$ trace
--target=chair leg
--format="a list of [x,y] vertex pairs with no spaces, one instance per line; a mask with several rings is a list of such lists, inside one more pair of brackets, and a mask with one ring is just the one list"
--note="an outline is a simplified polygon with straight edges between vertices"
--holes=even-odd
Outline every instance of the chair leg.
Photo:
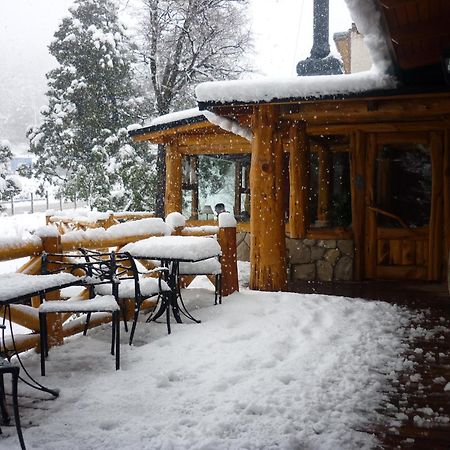
[[222,304],[222,276],[223,275],[219,274],[217,276],[218,287],[219,293],[219,304]]
[[41,372],[41,376],[45,376],[45,360],[48,355],[48,345],[47,328],[46,313],[39,313],[40,335],[40,358]]
[[20,444],[22,450],[26,449],[22,432],[20,420],[18,400],[18,389],[19,369],[12,372],[12,389],[13,407],[14,413],[15,423]]
[[88,312],[86,316],[86,319],[84,328],[83,332],[83,336],[86,336],[89,326],[91,316],[91,312]]
[[0,405],[3,423],[5,425],[9,424],[10,420],[6,407],[5,401],[6,401],[4,385],[4,378],[3,373],[0,373],[0,397],[1,395],[0,401]]
[[111,346],[111,355],[114,355],[115,353],[115,347],[116,335],[116,331],[115,320],[116,312],[112,312],[112,327]]
[[163,295],[163,302],[166,302],[166,322],[167,326],[168,334],[171,334],[170,315],[170,300],[169,296],[165,295]]
[[141,302],[136,301],[135,304],[135,308],[132,326],[131,329],[129,341],[129,345],[132,345],[133,340],[135,331],[137,324],[139,314],[141,305]]
[[[120,306],[122,316],[124,325],[125,332],[128,332],[128,326],[126,317],[127,315],[127,309],[124,304],[123,301]],[[119,317],[119,321],[120,323],[120,319]]]
[[116,327],[116,370],[120,370],[120,314],[118,311],[116,314],[116,321],[115,319]]

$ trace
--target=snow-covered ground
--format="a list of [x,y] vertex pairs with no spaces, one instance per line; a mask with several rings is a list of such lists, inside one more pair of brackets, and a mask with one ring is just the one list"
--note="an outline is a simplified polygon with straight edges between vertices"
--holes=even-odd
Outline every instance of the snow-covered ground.
[[[186,293],[190,310],[202,323],[175,324],[169,337],[164,324],[141,322],[138,327],[134,347],[129,347],[123,334],[122,369],[115,372],[113,358],[109,353],[110,326],[95,330],[86,337],[77,336],[68,340],[64,346],[51,349],[45,379],[39,376],[38,355],[32,351],[23,356],[27,368],[45,385],[61,390],[57,400],[35,400],[46,397],[26,386],[20,385],[23,404],[21,408],[25,439],[29,449],[98,449],[103,448],[150,449],[338,449],[373,448],[377,441],[371,434],[364,432],[366,424],[377,420],[375,410],[383,401],[396,368],[403,367],[401,348],[402,327],[408,323],[408,313],[385,303],[312,295],[255,292],[244,290],[225,299],[223,305],[213,306],[213,293],[206,279],[200,279]],[[17,442],[14,427],[8,427],[0,440],[0,448],[14,448]]]
[[[122,332],[121,371],[114,371],[114,357],[109,354],[110,325],[90,331],[87,337],[77,336],[67,339],[65,345],[50,350],[46,377],[39,377],[39,355],[32,351],[21,356],[27,368],[42,384],[61,390],[59,398],[53,399],[20,383],[21,415],[27,449],[57,450],[122,448],[134,450],[175,449],[337,449],[341,450],[375,448],[377,439],[367,431],[385,419],[376,412],[387,401],[398,374],[412,364],[403,355],[411,318],[408,310],[385,303],[331,296],[256,292],[245,288],[223,300],[223,304],[214,306],[213,287],[205,277],[200,277],[183,293],[190,310],[202,323],[173,324],[172,335],[167,335],[164,323],[146,323],[143,313],[136,333],[133,347],[128,347],[126,334]],[[8,426],[0,437],[0,449],[15,449],[18,442],[14,427]],[[240,263],[240,286],[248,285],[249,263]]]

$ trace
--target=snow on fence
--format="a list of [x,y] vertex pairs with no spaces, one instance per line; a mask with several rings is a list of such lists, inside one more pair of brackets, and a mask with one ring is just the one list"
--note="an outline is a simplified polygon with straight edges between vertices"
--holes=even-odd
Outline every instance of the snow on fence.
[[[239,290],[238,285],[236,253],[236,227],[230,227],[230,220],[220,227],[211,225],[191,227],[176,222],[171,225],[159,218],[145,217],[149,213],[96,213],[91,215],[73,216],[66,214],[47,217],[47,225],[36,230],[34,234],[23,240],[5,238],[0,240],[0,261],[15,259],[29,256],[30,260],[21,267],[18,272],[31,275],[41,274],[41,254],[44,250],[49,253],[63,253],[79,248],[95,249],[120,248],[129,243],[155,236],[173,235],[190,236],[198,236],[217,235],[222,251],[221,263],[222,267],[222,295],[226,296]],[[37,308],[40,303],[40,298],[33,298],[30,305],[11,305],[11,321],[31,330],[31,334],[15,336],[16,347],[21,352],[38,346],[39,338],[39,324]],[[71,314],[62,314],[60,319],[53,319],[48,331],[55,334],[56,342],[62,342],[62,338],[83,331],[84,322],[75,320],[64,323]],[[100,325],[111,319],[103,315],[91,320],[91,327]],[[48,299],[59,297],[59,292],[48,293]],[[77,295],[77,299],[87,299],[87,291]],[[10,350],[12,343],[6,341],[4,351]]]

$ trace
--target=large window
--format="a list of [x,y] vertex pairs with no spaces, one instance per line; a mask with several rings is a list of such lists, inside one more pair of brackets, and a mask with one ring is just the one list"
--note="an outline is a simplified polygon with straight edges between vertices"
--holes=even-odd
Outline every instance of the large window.
[[431,203],[431,163],[429,147],[421,144],[408,144],[390,144],[381,146],[378,151],[376,162],[376,179],[375,200],[378,211],[377,218],[378,225],[386,227],[420,227],[428,225],[430,217]]
[[250,204],[249,177],[250,155],[188,155],[183,158],[183,213],[187,218],[205,220],[216,218],[215,206],[222,203],[226,211],[233,213],[238,220],[245,221],[249,220]]
[[349,142],[347,136],[330,136],[326,137],[311,137],[310,142],[309,173],[310,184],[309,189],[309,202],[310,228],[334,228],[341,227],[346,228],[350,226],[352,221],[351,210],[350,175]]

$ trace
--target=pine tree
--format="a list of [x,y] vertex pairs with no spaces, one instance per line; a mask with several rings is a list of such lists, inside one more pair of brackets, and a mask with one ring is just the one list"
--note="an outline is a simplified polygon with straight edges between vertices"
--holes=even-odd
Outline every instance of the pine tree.
[[[8,200],[15,195],[19,193],[21,189],[17,181],[17,178],[13,176],[8,174],[8,166],[13,156],[11,149],[9,141],[5,140],[0,140],[0,200]],[[3,209],[0,205],[0,211]]]
[[[248,69],[245,63],[244,55],[251,49],[251,37],[246,14],[248,0],[140,0],[142,7],[140,14],[141,27],[139,35],[141,58],[147,73],[146,85],[150,86],[154,100],[156,115],[166,114],[174,109],[195,105],[194,87],[199,82],[237,77]],[[165,150],[163,145],[159,145],[156,166],[155,208],[157,215],[162,215],[164,210],[165,170]]]
[[[142,177],[149,184],[150,173],[142,171],[143,165],[151,163],[149,153],[130,142],[125,126],[136,121],[136,113],[139,103],[133,84],[131,47],[125,27],[118,21],[118,11],[114,0],[75,0],[73,7],[69,9],[70,15],[64,18],[49,47],[50,52],[57,60],[58,66],[47,74],[48,84],[48,106],[42,109],[43,124],[29,132],[30,150],[37,155],[35,174],[59,187],[59,193],[70,198],[77,197],[100,209],[129,207],[140,208],[152,206],[139,197],[142,187]],[[133,173],[133,165],[139,168],[138,186],[132,184],[138,181]]]

